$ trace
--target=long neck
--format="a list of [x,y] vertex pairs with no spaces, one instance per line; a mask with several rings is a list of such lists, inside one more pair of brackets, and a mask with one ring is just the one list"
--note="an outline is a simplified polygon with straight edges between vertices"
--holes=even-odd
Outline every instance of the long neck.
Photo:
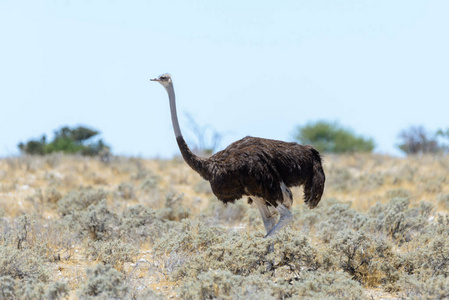
[[172,121],[173,126],[176,138],[181,137],[182,139],[182,134],[180,128],[177,115],[176,106],[175,95],[174,91],[173,84],[170,84],[170,85],[166,87],[167,92],[168,92],[170,108],[171,115]]
[[190,167],[201,175],[204,179],[209,180],[209,173],[207,167],[207,159],[196,156],[189,148],[182,135],[179,124],[177,115],[176,106],[175,95],[174,91],[173,84],[169,84],[166,88],[169,97],[170,109],[173,127],[178,145],[179,148],[183,157],[183,158]]

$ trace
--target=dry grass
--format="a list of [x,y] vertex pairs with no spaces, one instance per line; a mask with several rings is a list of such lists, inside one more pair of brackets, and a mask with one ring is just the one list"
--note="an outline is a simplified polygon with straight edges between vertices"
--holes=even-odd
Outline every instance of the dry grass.
[[[449,297],[449,228],[449,187],[448,182],[449,158],[437,156],[412,157],[403,159],[377,155],[325,156],[327,183],[324,197],[318,208],[309,211],[302,203],[302,189],[294,189],[294,223],[272,240],[263,240],[263,225],[256,209],[242,200],[233,205],[224,206],[216,200],[207,184],[181,160],[146,160],[138,158],[117,157],[107,164],[93,158],[58,155],[42,157],[25,156],[0,159],[0,298],[58,299],[121,298],[241,299],[252,298],[264,299],[307,298],[351,299],[419,298],[436,299]],[[275,244],[275,252],[268,252],[270,242]]]

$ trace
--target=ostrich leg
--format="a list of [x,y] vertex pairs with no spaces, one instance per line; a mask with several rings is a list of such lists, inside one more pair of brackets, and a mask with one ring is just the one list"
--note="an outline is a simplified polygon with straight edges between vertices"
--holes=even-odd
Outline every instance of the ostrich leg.
[[292,221],[293,216],[291,212],[282,204],[278,203],[278,205],[275,209],[277,210],[280,215],[280,219],[277,224],[273,227],[267,235],[266,237],[269,237],[274,235],[283,227],[291,221]]
[[269,210],[267,205],[264,199],[258,197],[252,196],[251,198],[253,199],[259,210],[267,233],[267,235],[274,226],[275,226],[276,222],[273,215],[272,214]]
[[280,214],[280,218],[277,224],[268,232],[266,237],[269,237],[274,235],[283,227],[291,221],[292,221],[293,216],[292,214],[287,207],[291,207],[293,200],[291,191],[287,188],[283,182],[282,182],[280,187],[283,193],[283,203],[278,202],[277,201],[278,205],[275,209]]
[[[270,212],[266,203],[264,199],[257,197],[252,196],[251,198],[253,199],[257,206],[259,210],[262,217],[263,221],[267,234],[267,236],[271,229],[275,226],[276,222],[274,217],[271,212]],[[274,251],[274,245],[275,244],[271,243],[268,248],[269,253]],[[270,263],[268,269],[270,269],[274,264],[274,260],[273,263]],[[267,237],[266,235],[265,238]]]

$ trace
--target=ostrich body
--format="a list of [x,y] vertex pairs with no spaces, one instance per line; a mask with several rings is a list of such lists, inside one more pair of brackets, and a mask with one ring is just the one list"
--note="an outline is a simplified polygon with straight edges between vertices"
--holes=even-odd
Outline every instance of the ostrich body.
[[[267,237],[275,234],[292,219],[291,208],[293,200],[292,194],[289,187],[304,185],[304,200],[309,208],[314,208],[320,201],[324,188],[325,176],[318,151],[310,146],[268,139],[253,137],[246,137],[231,144],[225,149],[220,151],[208,158],[199,157],[191,152],[182,135],[177,118],[175,97],[172,79],[169,74],[164,74],[152,80],[161,83],[168,92],[172,121],[177,142],[182,155],[188,165],[210,183],[213,192],[218,199],[224,203],[233,202],[245,196],[249,196],[249,202],[254,201],[260,211],[267,234]],[[276,223],[273,209],[279,213],[280,220]]]

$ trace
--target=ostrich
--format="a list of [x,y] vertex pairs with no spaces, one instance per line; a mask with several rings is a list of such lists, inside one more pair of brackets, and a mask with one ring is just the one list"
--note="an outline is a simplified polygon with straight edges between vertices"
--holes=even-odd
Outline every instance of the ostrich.
[[[231,144],[225,149],[220,151],[208,158],[198,157],[188,147],[182,135],[177,117],[174,88],[170,74],[164,74],[150,80],[158,82],[163,85],[168,94],[173,128],[180,151],[186,163],[206,180],[210,182],[212,190],[216,197],[225,204],[240,199],[244,196],[248,196],[248,203],[254,202],[259,210],[267,233],[266,237],[271,237],[292,220],[292,214],[290,210],[293,200],[292,193],[289,187],[304,185],[304,201],[310,209],[317,206],[323,193],[325,177],[321,162],[320,153],[310,146],[281,141],[248,136]],[[276,211],[281,216],[276,224],[275,217]]]

